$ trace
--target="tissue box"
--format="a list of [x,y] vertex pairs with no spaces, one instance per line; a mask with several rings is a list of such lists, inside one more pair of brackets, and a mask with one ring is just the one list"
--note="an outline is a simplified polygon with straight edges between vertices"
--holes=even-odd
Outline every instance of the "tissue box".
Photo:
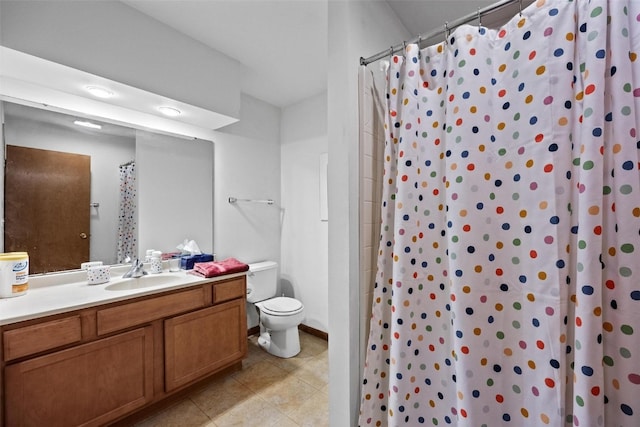
[[189,270],[193,269],[195,262],[206,262],[213,261],[213,254],[197,254],[199,255],[182,256],[180,263],[180,268],[184,270]]
[[87,281],[89,285],[93,285],[105,283],[110,281],[110,266],[92,266],[87,268]]

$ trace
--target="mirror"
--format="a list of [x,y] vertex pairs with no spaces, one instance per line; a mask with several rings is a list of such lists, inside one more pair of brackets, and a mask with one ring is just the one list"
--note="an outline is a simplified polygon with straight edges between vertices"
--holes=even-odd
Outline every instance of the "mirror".
[[[185,238],[195,239],[204,251],[212,251],[213,209],[213,143],[209,141],[184,139],[116,125],[76,115],[71,115],[4,101],[2,107],[4,118],[4,141],[7,155],[4,202],[4,251],[25,250],[29,253],[31,265],[30,274],[81,268],[80,261],[101,261],[106,264],[118,264],[127,254],[134,258],[143,254],[147,248],[170,252]],[[70,178],[70,171],[82,168],[78,166],[62,166],[68,157],[88,165],[88,179]],[[17,233],[27,235],[35,242],[24,248],[11,247]],[[135,193],[133,202],[125,202],[125,211],[121,209],[121,188],[125,193]],[[185,169],[198,186],[191,187],[178,177]],[[135,167],[135,181],[122,182],[120,176]],[[73,123],[80,120],[100,125],[102,129],[90,129]],[[86,188],[87,196],[80,196],[74,209],[69,205]],[[27,198],[24,192],[29,186],[36,188]],[[25,228],[24,221],[32,221],[32,226]],[[129,225],[134,229],[122,231],[122,227]],[[55,217],[63,220],[57,225],[53,222]],[[59,230],[65,237],[54,237]],[[81,254],[74,257],[79,245]],[[168,223],[174,226],[169,229],[163,227]],[[176,174],[171,174],[172,168],[177,168]],[[72,183],[81,189],[71,189]],[[28,215],[39,211],[39,216]]]

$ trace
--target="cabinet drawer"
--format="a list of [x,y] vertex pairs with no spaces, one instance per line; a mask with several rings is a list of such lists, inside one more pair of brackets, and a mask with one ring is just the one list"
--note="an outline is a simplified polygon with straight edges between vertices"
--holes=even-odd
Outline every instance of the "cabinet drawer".
[[79,315],[76,315],[65,318],[41,323],[3,332],[4,360],[8,361],[32,354],[62,346],[79,342],[82,338],[81,327],[81,319]]
[[205,306],[205,294],[202,286],[194,289],[177,293],[121,305],[97,311],[97,334],[101,335],[134,326],[143,324],[155,320],[203,307]]
[[218,303],[238,298],[246,297],[245,276],[222,283],[218,283],[214,284],[213,299],[213,304]]

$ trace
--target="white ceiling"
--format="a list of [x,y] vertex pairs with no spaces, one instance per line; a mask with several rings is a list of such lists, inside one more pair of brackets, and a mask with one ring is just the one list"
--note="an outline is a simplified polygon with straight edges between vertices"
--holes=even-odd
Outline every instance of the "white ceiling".
[[[328,10],[327,1],[344,1],[337,0],[121,0],[128,5],[238,61],[246,67],[242,79],[242,89],[245,93],[279,107],[291,105],[325,90],[327,82],[327,55]],[[423,34],[461,17],[493,3],[495,0],[385,0],[411,34]],[[504,13],[511,16],[518,11],[518,4],[504,9]],[[483,25],[493,25],[496,21],[496,16],[483,18]],[[390,40],[389,45],[401,44],[402,40]],[[533,0],[524,0],[524,4],[530,4]]]
[[327,63],[327,5],[325,1],[313,0],[166,0],[159,1],[140,0],[121,0],[130,6],[238,61],[246,67],[242,80],[243,92],[280,107],[292,104],[319,93],[326,89]]

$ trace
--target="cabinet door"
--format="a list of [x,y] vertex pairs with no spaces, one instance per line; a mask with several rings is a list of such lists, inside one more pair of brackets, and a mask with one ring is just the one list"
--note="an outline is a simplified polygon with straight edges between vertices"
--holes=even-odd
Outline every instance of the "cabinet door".
[[169,319],[165,321],[165,386],[167,392],[241,360],[247,353],[247,331],[244,299],[237,299],[232,301]]
[[153,396],[153,335],[151,327],[147,327],[11,365],[5,367],[5,414],[7,426],[94,426],[101,425],[147,403]]

